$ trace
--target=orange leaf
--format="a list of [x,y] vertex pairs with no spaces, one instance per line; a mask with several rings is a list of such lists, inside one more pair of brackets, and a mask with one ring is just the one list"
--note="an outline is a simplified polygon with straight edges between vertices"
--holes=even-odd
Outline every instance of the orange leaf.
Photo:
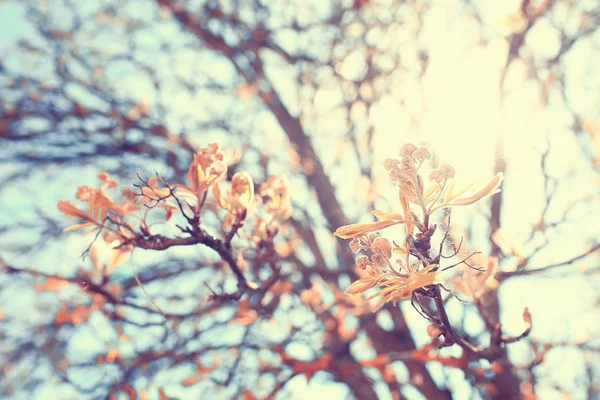
[[531,325],[532,323],[532,318],[530,313],[528,307],[525,307],[523,314],[523,319],[526,324]]
[[432,361],[441,363],[443,365],[465,370],[468,366],[468,360],[464,357],[459,358],[450,356],[442,356],[438,354],[430,354],[428,349],[423,348],[418,350],[414,350],[411,354],[411,358],[417,361],[423,362],[423,363]]
[[105,359],[106,362],[111,363],[114,361],[119,358],[119,354],[118,350],[113,348],[114,349],[110,349],[107,353]]
[[295,374],[304,374],[309,381],[317,371],[326,370],[329,366],[334,355],[330,353],[316,360],[308,362],[294,360],[292,363],[292,369]]
[[167,396],[162,388],[158,388],[159,394],[159,400],[170,400],[169,396],[168,398]]
[[391,213],[386,213],[379,210],[373,210],[372,213],[378,220],[397,220],[397,221],[405,219],[403,215]]
[[68,281],[67,281],[63,279],[53,277],[49,277],[46,281],[45,283],[36,285],[36,290],[39,291],[58,291],[58,290],[68,286]]
[[210,367],[206,367],[201,364],[199,360],[195,361],[198,366],[197,371],[199,372],[200,376],[203,376],[215,370],[218,365],[220,361],[220,356],[221,355],[217,354],[213,363]]
[[202,379],[202,376],[200,375],[193,375],[183,380],[181,383],[183,386],[188,387],[197,383],[198,382]]
[[258,314],[255,310],[250,308],[248,299],[238,302],[239,307],[238,311],[235,316],[231,319],[231,323],[232,322],[238,323],[246,326],[251,324],[258,319]]
[[76,325],[87,321],[92,313],[92,309],[88,306],[78,306],[73,309],[73,310],[70,315],[70,319],[73,324]]
[[59,310],[55,316],[55,318],[54,323],[58,325],[71,322],[71,317],[68,311],[67,310],[65,305],[64,304],[60,310]]
[[333,234],[343,239],[347,239],[363,235],[381,230],[390,226],[405,222],[406,221],[386,220],[382,220],[376,222],[352,224],[338,228]]
[[250,391],[246,389],[242,389],[243,400],[257,400],[257,397],[253,395]]
[[388,354],[381,354],[374,358],[375,359],[365,360],[361,361],[360,364],[365,367],[372,367],[379,368],[386,365],[390,362],[390,359]]
[[294,284],[290,281],[278,281],[278,282],[274,284],[271,290],[272,293],[280,295],[292,292]]
[[85,219],[89,220],[88,214],[83,211],[76,205],[68,201],[64,200],[60,200],[57,205],[58,210],[69,217],[79,219]]

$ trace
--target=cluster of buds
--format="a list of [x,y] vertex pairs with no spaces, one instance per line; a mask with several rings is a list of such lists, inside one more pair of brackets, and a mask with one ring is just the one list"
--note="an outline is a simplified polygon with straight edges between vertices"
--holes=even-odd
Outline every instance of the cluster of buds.
[[[101,183],[100,187],[84,186],[79,187],[76,194],[77,199],[87,203],[87,210],[83,210],[73,203],[65,200],[59,201],[57,207],[63,214],[83,222],[66,228],[70,230],[91,227],[95,230],[102,230],[106,242],[126,242],[134,236],[137,229],[141,229],[145,236],[151,235],[150,228],[145,219],[150,209],[158,208],[166,211],[166,221],[170,218],[173,212],[180,209],[187,219],[185,206],[192,210],[194,216],[198,218],[211,189],[218,206],[227,211],[224,225],[240,227],[254,203],[254,183],[247,171],[234,174],[230,183],[222,183],[228,173],[224,154],[215,142],[208,146],[199,150],[194,155],[187,174],[189,185],[176,184],[171,187],[164,183],[159,186],[159,178],[153,177],[138,187],[141,192],[137,193],[130,189],[124,189],[121,202],[116,203],[106,194],[107,190],[118,188],[117,182],[104,172],[98,175]],[[274,216],[272,220],[289,215],[291,208],[287,183],[271,178],[261,189],[262,194],[270,199],[267,207]],[[271,238],[276,234],[275,221],[265,228]],[[144,213],[136,213],[146,206]]]
[[[80,209],[77,205],[65,200],[58,201],[58,209],[69,217],[77,219],[83,222],[67,229],[73,229],[91,227],[103,234],[102,238],[110,246],[113,255],[109,264],[96,269],[104,274],[103,283],[110,269],[115,267],[136,248],[162,250],[175,246],[202,244],[215,250],[234,272],[238,280],[238,292],[222,297],[229,299],[239,299],[247,289],[258,289],[257,285],[246,279],[242,270],[247,264],[243,252],[234,253],[232,243],[236,235],[243,239],[254,240],[258,256],[262,261],[274,254],[275,247],[273,242],[278,231],[280,222],[291,215],[291,202],[288,186],[284,179],[272,178],[260,187],[260,194],[265,201],[267,216],[256,216],[251,239],[240,230],[253,210],[257,200],[261,202],[261,196],[255,196],[255,183],[248,172],[238,172],[233,175],[230,182],[226,181],[227,167],[224,154],[214,142],[195,153],[187,173],[188,185],[180,184],[170,185],[158,176],[147,181],[142,180],[143,185],[135,185],[139,190],[138,194],[129,189],[124,189],[121,203],[115,203],[105,194],[105,190],[117,188],[117,183],[105,173],[98,175],[101,182],[100,188],[83,186],[78,189],[76,198],[87,203],[87,210]],[[167,210],[165,223],[176,210],[188,222],[187,226],[176,225],[183,232],[190,236],[173,238],[150,232],[153,224],[147,223],[148,215],[155,209]],[[201,225],[207,212],[212,212],[218,215],[225,214],[222,224],[222,237],[214,237]],[[274,274],[264,284],[267,289],[279,278],[279,268],[274,260],[269,258],[268,262]],[[150,299],[160,313],[160,308]]]
[[455,176],[455,170],[448,164],[444,163],[437,169],[433,169],[430,174],[429,180],[437,183],[438,185],[443,186],[445,183],[447,181]]
[[389,173],[390,180],[405,188],[405,192],[409,193],[423,186],[422,180],[419,180],[418,171],[424,161],[431,159],[431,154],[427,148],[423,147],[418,148],[411,144],[406,144],[401,147],[400,153],[401,159],[386,159],[384,163],[384,167]]
[[356,254],[362,250],[367,249],[371,250],[375,254],[381,254],[385,255],[388,259],[391,258],[392,250],[392,246],[391,242],[387,239],[380,236],[376,234],[371,234],[355,238],[350,242],[349,246],[353,253]]
[[[442,164],[436,169],[432,170],[429,177],[430,184],[426,187],[420,170],[424,163],[432,158],[431,152],[425,147],[418,147],[412,144],[405,144],[399,151],[400,159],[386,159],[383,165],[389,173],[390,180],[398,186],[401,213],[388,213],[374,209],[373,214],[379,221],[349,225],[338,228],[334,234],[343,239],[351,239],[350,248],[356,254],[362,251],[371,251],[371,257],[361,256],[357,258],[357,268],[366,272],[366,276],[353,283],[345,292],[349,294],[357,294],[376,287],[380,288],[371,298],[381,296],[380,305],[387,301],[410,298],[415,290],[437,283],[440,279],[437,264],[424,265],[422,256],[415,264],[410,262],[409,242],[392,250],[390,242],[374,233],[394,225],[403,224],[406,228],[406,238],[411,238],[416,227],[419,231],[413,236],[419,239],[429,239],[435,230],[435,226],[430,226],[429,221],[431,215],[442,208],[469,205],[498,192],[503,178],[502,174],[497,174],[488,182],[468,195],[467,192],[473,185],[455,191],[454,182],[455,171],[449,164]],[[391,262],[391,255],[398,252],[405,255],[404,262],[398,260]],[[396,270],[392,265],[398,265]]]
[[422,175],[418,172],[424,162],[431,159],[431,154],[427,148],[423,147],[418,148],[411,144],[405,144],[400,151],[401,160],[387,159],[383,166],[389,171],[391,180],[398,185],[400,205],[402,209],[402,214],[387,213],[377,210],[372,212],[380,221],[368,223],[353,224],[339,228],[334,234],[345,239],[376,232],[393,225],[406,224],[408,234],[412,234],[414,227],[418,228],[422,233],[431,231],[428,225],[429,217],[439,209],[473,204],[500,191],[500,185],[504,177],[501,173],[496,175],[488,182],[468,194],[468,192],[474,185],[472,184],[457,190],[454,185],[455,170],[447,164],[441,164],[439,168],[432,170],[429,178],[432,183],[426,189]]
[[[411,264],[407,245],[401,247],[393,245],[388,239],[374,233],[354,238],[349,245],[354,254],[363,251],[371,252],[371,256],[361,255],[356,259],[356,266],[363,276],[352,284],[346,289],[345,294],[352,295],[360,294],[372,289],[377,289],[367,300],[381,297],[375,306],[376,310],[388,301],[396,302],[400,300],[410,299],[415,290],[431,285],[439,281],[439,275],[437,271],[437,265],[433,264],[423,267],[421,262]],[[394,255],[400,253],[403,257],[394,259]]]

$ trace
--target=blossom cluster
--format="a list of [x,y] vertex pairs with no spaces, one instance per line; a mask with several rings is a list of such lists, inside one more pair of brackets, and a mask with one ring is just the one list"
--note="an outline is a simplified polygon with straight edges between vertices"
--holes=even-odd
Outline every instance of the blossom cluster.
[[[426,147],[418,147],[412,144],[406,144],[401,147],[398,159],[386,159],[383,167],[388,171],[390,180],[398,186],[401,213],[388,213],[378,210],[372,212],[378,221],[342,226],[333,233],[342,239],[351,239],[350,248],[355,254],[361,251],[369,252],[370,256],[362,255],[357,258],[357,267],[363,271],[364,276],[355,282],[346,290],[346,294],[358,294],[374,288],[378,289],[370,298],[381,297],[377,307],[388,301],[394,301],[411,298],[413,291],[439,283],[440,277],[438,265],[430,262],[421,254],[416,254],[410,247],[409,238],[429,240],[436,228],[429,223],[432,214],[441,209],[473,204],[498,192],[503,178],[503,174],[498,174],[484,184],[474,189],[472,184],[457,190],[454,184],[455,171],[449,164],[442,164],[430,171],[429,182],[427,186],[421,172],[423,165],[433,157],[431,153]],[[388,227],[402,223],[406,230],[405,244],[399,247],[375,233]],[[393,255],[400,253],[403,257],[393,261]]]
[[[474,204],[480,200],[499,192],[503,176],[500,172],[486,183],[469,192],[475,185],[471,184],[456,190],[453,179],[455,174],[454,169],[447,164],[441,164],[437,169],[433,169],[429,176],[430,184],[426,187],[420,170],[425,161],[431,160],[431,153],[424,147],[418,148],[411,144],[405,144],[400,151],[400,159],[385,159],[384,167],[389,171],[389,179],[396,184],[399,190],[399,200],[403,213],[386,213],[375,209],[372,214],[379,220],[375,222],[354,224],[338,228],[334,234],[340,238],[347,239],[373,232],[398,224],[406,224],[410,234],[416,226],[423,233],[428,229],[427,225],[430,216],[440,209]],[[420,212],[421,218],[417,216],[416,212]]]
[[[354,282],[346,289],[345,294],[352,295],[363,293],[373,288],[377,288],[376,292],[366,300],[381,297],[375,306],[376,310],[386,302],[410,299],[414,291],[420,288],[428,286],[438,282],[438,275],[430,272],[437,270],[437,264],[431,264],[423,268],[421,262],[411,263],[408,245],[400,247],[395,245],[386,238],[382,237],[375,233],[366,235],[355,237],[350,243],[350,248],[356,254],[364,250],[371,256],[363,255],[356,258],[356,265],[362,272],[363,277]],[[393,256],[400,254],[398,258]]]
[[[200,214],[206,209],[224,210],[223,227],[225,231],[234,234],[253,211],[255,206],[263,201],[267,216],[256,216],[254,222],[254,235],[262,240],[273,241],[279,223],[291,215],[291,205],[288,186],[284,178],[272,177],[259,188],[259,193],[255,195],[255,184],[248,172],[236,172],[229,181],[226,180],[228,168],[223,152],[215,142],[208,146],[200,149],[194,154],[187,173],[188,184],[179,184],[169,185],[160,178],[154,177],[137,186],[139,191],[124,187],[120,202],[115,202],[107,192],[118,188],[117,182],[105,173],[99,173],[100,187],[80,186],[77,191],[76,198],[84,203],[83,209],[71,201],[59,200],[57,207],[62,213],[71,218],[78,220],[77,224],[70,226],[64,230],[93,228],[89,231],[101,231],[103,239],[108,243],[116,243],[114,247],[128,250],[132,248],[127,244],[138,235],[148,238],[153,235],[152,224],[147,222],[149,213],[154,210],[162,210],[166,212],[164,220],[168,221],[175,212],[179,212],[191,224],[200,225]],[[210,201],[214,206],[204,207]]]

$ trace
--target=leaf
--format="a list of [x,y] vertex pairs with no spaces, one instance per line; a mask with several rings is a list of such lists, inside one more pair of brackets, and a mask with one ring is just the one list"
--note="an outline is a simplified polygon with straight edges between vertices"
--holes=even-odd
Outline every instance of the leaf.
[[224,197],[221,193],[220,189],[219,184],[215,184],[213,187],[213,195],[217,201],[217,203],[222,209],[229,210],[228,205]]
[[386,295],[387,294],[395,291],[399,291],[406,288],[406,279],[402,278],[398,278],[391,281],[385,282],[387,283],[389,282],[389,286],[386,287],[378,291],[374,294],[367,298],[367,300],[370,300],[377,297]]
[[238,303],[238,311],[235,315],[230,321],[234,323],[238,323],[246,326],[251,324],[258,319],[258,313],[254,309],[250,308],[249,302],[248,298]]
[[118,350],[114,348],[110,348],[112,349],[109,349],[105,357],[105,362],[111,363],[120,358],[120,355]]
[[83,187],[78,190],[77,197],[81,200],[87,200],[88,205],[88,209],[87,213],[82,210],[75,204],[65,200],[60,200],[57,204],[58,210],[70,218],[85,220],[86,222],[65,228],[66,231],[97,225],[101,227],[108,212],[112,209],[116,210],[119,208],[99,189],[95,189],[88,187]]
[[390,358],[388,354],[381,354],[374,358],[375,359],[365,360],[361,361],[360,364],[365,367],[374,367],[379,369],[380,368],[390,363]]
[[398,220],[396,221],[404,220],[404,216],[400,214],[389,213],[385,213],[379,210],[373,210],[372,213],[377,219],[382,220]]
[[333,234],[343,239],[347,239],[363,235],[381,230],[390,226],[406,222],[407,221],[385,220],[380,221],[367,223],[352,224],[338,228]]
[[445,200],[443,201],[448,202],[461,195],[471,188],[474,184],[475,183],[471,183],[462,188],[461,190],[455,193],[454,191],[455,187],[455,185],[454,181],[452,182],[451,182],[450,186],[446,193]]
[[175,190],[175,193],[178,198],[186,202],[189,206],[193,208],[197,206],[198,202],[198,197],[194,191],[190,188],[184,185],[180,184],[176,184],[172,186]]
[[167,188],[153,187],[143,186],[141,189],[142,195],[148,200],[154,201],[158,201],[166,198],[170,195],[171,191]]
[[[432,361],[434,362],[438,362],[446,366],[452,367],[464,370],[466,370],[468,366],[468,361],[465,356],[458,357],[448,356],[442,356],[438,354],[431,354],[429,347],[425,347],[420,349],[412,351],[411,354],[411,358],[424,363]],[[462,355],[467,355],[464,351]]]
[[60,310],[56,313],[55,317],[54,324],[59,325],[71,322],[71,318],[70,314],[67,310],[66,305],[63,305]]
[[526,306],[523,312],[523,319],[526,324],[530,326],[532,325],[532,318],[528,308]]
[[73,324],[76,325],[80,324],[87,321],[92,313],[92,309],[88,306],[82,305],[74,308],[72,312],[70,314],[70,319]]
[[253,395],[250,391],[246,389],[242,389],[242,395],[243,400],[257,400],[257,397]]
[[305,375],[308,381],[310,380],[315,373],[319,371],[328,369],[329,366],[333,358],[333,354],[329,353],[320,358],[313,361],[306,362],[302,361],[294,360],[292,363],[292,369],[294,374],[301,374]]
[[169,396],[168,398],[167,396],[162,388],[158,388],[159,394],[159,400],[170,400]]
[[194,361],[198,366],[197,370],[201,377],[204,376],[209,373],[216,369],[220,361],[220,356],[221,355],[217,354],[213,363],[210,367],[206,367],[198,360]]
[[294,285],[291,281],[287,280],[285,281],[279,281],[275,283],[270,291],[274,294],[277,295],[285,294],[290,293],[294,290]]
[[39,284],[35,287],[36,291],[57,291],[68,286],[69,282],[63,279],[58,278],[54,277],[49,277],[46,281],[45,283]]
[[93,222],[88,222],[90,223],[85,223],[72,225],[64,229],[65,232],[75,230],[98,225],[97,224]]
[[404,214],[407,221],[407,234],[410,235],[413,233],[414,228],[414,224],[411,222],[413,219],[408,202],[404,197],[400,196],[400,201],[402,208]]
[[88,214],[81,210],[78,206],[71,202],[64,200],[60,200],[57,204],[58,210],[67,216],[72,218],[81,219],[89,219]]
[[188,387],[193,385],[200,381],[202,378],[202,376],[200,375],[193,375],[183,380],[181,383],[184,387]]
[[500,186],[504,178],[502,173],[498,173],[484,186],[476,191],[472,194],[468,196],[461,196],[464,194],[464,190],[459,194],[455,195],[451,200],[448,200],[433,209],[432,211],[442,208],[449,207],[470,205],[475,203],[482,199],[492,195],[496,193],[500,192]]
[[369,276],[369,277],[362,278],[352,283],[344,292],[344,294],[349,295],[353,295],[362,293],[370,289],[376,285],[377,279],[373,277]]

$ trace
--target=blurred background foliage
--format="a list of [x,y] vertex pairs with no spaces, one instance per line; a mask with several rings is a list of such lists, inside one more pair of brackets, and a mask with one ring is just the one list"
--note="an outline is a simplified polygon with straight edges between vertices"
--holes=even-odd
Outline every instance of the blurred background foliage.
[[[600,108],[600,8],[597,1],[376,0],[68,1],[3,0],[0,4],[0,249],[3,271],[0,276],[1,388],[6,399],[184,398],[357,398],[362,399],[599,398],[598,295]],[[330,232],[350,222],[370,221],[372,208],[398,213],[397,194],[382,165],[406,142],[427,145],[435,155],[434,163],[447,162],[455,167],[458,181],[477,181],[501,171],[506,175],[502,193],[474,207],[453,212],[452,243],[465,239],[462,252],[479,251],[499,258],[498,283],[485,306],[508,333],[520,333],[524,306],[532,311],[533,329],[529,337],[506,348],[498,369],[481,360],[464,368],[411,358],[412,351],[430,342],[424,321],[409,304],[388,305],[375,314],[365,313],[359,301],[341,294],[353,279],[354,261],[346,243],[336,241]],[[173,319],[166,324],[134,280],[127,264],[114,268],[106,288],[125,303],[108,303],[77,282],[94,268],[90,259],[78,258],[94,237],[61,231],[70,222],[55,209],[58,199],[72,199],[78,185],[96,184],[96,174],[105,170],[125,186],[158,173],[172,183],[183,183],[194,151],[217,140],[227,151],[231,172],[247,170],[258,184],[272,175],[288,177],[295,212],[280,231],[276,247],[283,278],[264,303],[254,304],[250,298],[223,304],[208,301],[209,287],[230,289],[236,280],[211,252],[198,247],[136,252],[135,265],[150,295]],[[457,330],[476,344],[490,339],[476,306],[459,294],[466,304],[450,296],[447,307]],[[441,355],[460,356],[460,347],[444,349]],[[261,276],[265,271],[249,268],[248,275]],[[109,263],[109,250],[97,256]]]

